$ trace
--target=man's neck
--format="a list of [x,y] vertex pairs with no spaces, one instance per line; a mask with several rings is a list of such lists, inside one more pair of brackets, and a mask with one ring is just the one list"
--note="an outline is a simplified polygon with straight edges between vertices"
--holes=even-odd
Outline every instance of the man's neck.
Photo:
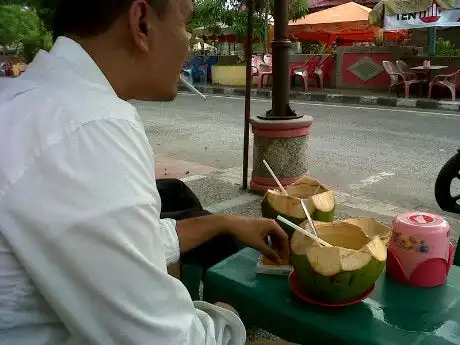
[[129,60],[124,53],[123,49],[112,46],[109,39],[102,36],[89,39],[84,39],[76,37],[69,37],[72,39],[81,45],[81,46],[91,57],[105,76],[116,93],[120,98],[126,100],[134,98],[133,95],[133,88],[130,87],[134,72],[130,74],[133,70],[130,66]]

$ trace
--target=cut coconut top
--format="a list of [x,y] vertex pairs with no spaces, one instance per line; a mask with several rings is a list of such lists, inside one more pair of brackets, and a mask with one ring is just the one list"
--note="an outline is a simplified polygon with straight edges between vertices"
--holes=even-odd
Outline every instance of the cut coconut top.
[[323,247],[307,237],[299,233],[294,234],[291,241],[291,248],[294,254],[299,255],[305,255],[309,261],[313,269],[318,273],[325,276],[332,276],[343,271],[353,271],[365,267],[373,258],[379,261],[386,261],[387,250],[383,241],[377,236],[371,239],[358,227],[345,222],[337,222],[335,223],[324,223],[317,226],[318,233],[321,238],[333,245],[333,247]]
[[313,195],[311,194],[316,188],[306,185],[301,185],[297,186],[293,185],[285,188],[289,195],[287,196],[283,195],[279,190],[271,190],[267,191],[266,197],[269,204],[280,214],[287,214],[293,217],[300,218],[306,218],[300,200],[302,199],[307,200],[306,204],[310,215],[318,209],[323,212],[329,212],[333,210],[335,206],[335,200],[334,191],[327,191],[323,193]]
[[330,189],[316,180],[306,176],[297,181],[293,184],[286,187],[286,190],[290,196],[291,195],[295,197],[306,199],[313,195],[323,193],[329,191]]
[[348,219],[343,221],[357,226],[361,228],[365,232],[367,236],[371,238],[375,236],[379,236],[385,243],[388,246],[391,236],[391,228],[383,224],[372,218],[356,218],[352,219]]
[[[367,244],[371,240],[361,228],[351,224],[339,221],[340,222],[326,223],[316,223],[316,225],[319,237],[333,246],[349,249],[358,250]],[[317,245],[315,241],[299,233],[292,238],[292,250],[299,254],[304,253],[306,248],[313,245]],[[298,248],[299,252],[296,252]]]
[[[279,191],[275,190],[267,190],[266,197],[267,201],[271,206],[279,214],[284,214],[300,219],[304,219],[306,216],[300,203],[300,199],[292,196],[286,196],[282,195]],[[310,208],[314,206],[308,205],[309,212],[313,212],[315,210]]]
[[314,195],[310,198],[316,208],[320,211],[325,212],[329,212],[333,210],[335,206],[335,201],[334,192],[332,191],[327,191],[322,193]]

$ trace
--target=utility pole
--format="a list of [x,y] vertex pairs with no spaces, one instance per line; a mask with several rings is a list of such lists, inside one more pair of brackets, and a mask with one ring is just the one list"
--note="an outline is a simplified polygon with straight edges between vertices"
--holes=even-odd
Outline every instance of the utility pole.
[[[250,119],[254,136],[254,145],[253,168],[251,183],[251,187],[253,191],[263,192],[277,185],[263,164],[263,159],[267,160],[282,184],[287,186],[309,172],[308,155],[308,139],[313,119],[309,116],[300,115],[292,110],[289,103],[290,89],[289,53],[291,45],[288,34],[288,0],[274,0],[274,39],[272,43],[272,54],[273,58],[272,77],[273,81],[272,94],[272,108],[265,113]],[[247,87],[247,96],[251,94]],[[252,75],[250,79],[252,85]]]

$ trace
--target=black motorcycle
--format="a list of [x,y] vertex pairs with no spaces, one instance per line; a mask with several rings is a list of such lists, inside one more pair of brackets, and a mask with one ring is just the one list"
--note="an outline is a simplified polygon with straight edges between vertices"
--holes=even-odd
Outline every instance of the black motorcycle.
[[441,209],[447,212],[456,213],[460,214],[460,189],[456,192],[452,192],[452,186],[455,180],[458,179],[460,183],[460,148],[455,156],[453,156],[442,168],[437,178],[435,185],[435,197],[437,202]]

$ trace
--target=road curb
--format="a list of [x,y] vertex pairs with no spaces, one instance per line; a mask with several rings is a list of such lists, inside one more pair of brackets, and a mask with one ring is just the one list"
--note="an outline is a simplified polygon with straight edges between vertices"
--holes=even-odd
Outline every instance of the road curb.
[[[310,92],[290,91],[290,100],[304,101],[316,103],[326,103],[356,105],[376,105],[388,107],[420,109],[450,111],[460,111],[460,102],[446,101],[442,100],[403,98],[365,95],[365,96],[329,93],[327,92]],[[245,89],[238,87],[210,86],[194,85],[200,92],[207,94],[233,96],[245,96]],[[269,89],[263,89],[253,88],[250,96],[258,98],[271,98],[273,92]],[[190,92],[186,89],[181,87],[180,91]]]

